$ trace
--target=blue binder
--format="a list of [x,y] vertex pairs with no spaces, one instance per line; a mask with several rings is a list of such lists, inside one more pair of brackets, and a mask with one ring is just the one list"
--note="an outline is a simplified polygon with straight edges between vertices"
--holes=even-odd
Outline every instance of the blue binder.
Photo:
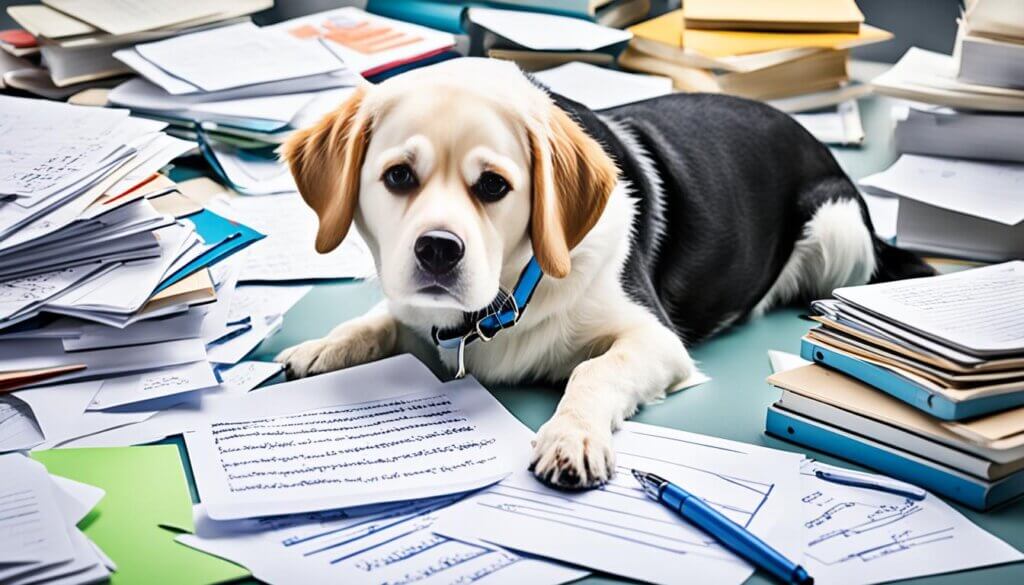
[[841,353],[808,339],[803,339],[801,343],[801,357],[839,371],[863,382],[939,419],[953,421],[966,419],[1005,410],[1024,405],[1024,391],[980,397],[965,401],[957,401],[938,393],[892,371]]
[[938,464],[821,422],[810,419],[774,406],[770,406],[766,417],[766,432],[770,435],[848,460],[854,463],[872,468],[893,477],[930,490],[974,509],[984,511],[1014,499],[1024,494],[1024,471],[1020,471],[995,482],[986,482]]

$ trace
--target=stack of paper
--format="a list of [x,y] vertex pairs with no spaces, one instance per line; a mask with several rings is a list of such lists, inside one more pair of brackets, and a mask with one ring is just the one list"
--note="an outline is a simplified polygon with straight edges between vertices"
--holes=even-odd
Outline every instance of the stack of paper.
[[[934,254],[995,262],[1020,257],[1024,252],[1024,201],[1018,195],[1024,185],[1024,150],[1021,146],[1020,131],[1024,124],[1024,86],[996,82],[982,73],[972,77],[957,71],[956,57],[912,47],[894,67],[871,82],[880,93],[931,104],[914,104],[896,109],[896,147],[902,155],[890,168],[861,180],[861,185],[871,194],[899,198],[896,241],[902,247]],[[996,8],[1001,2],[979,0],[970,4],[980,15],[983,7]],[[967,43],[958,50],[961,57],[972,53]],[[1024,31],[1024,14],[1015,17]],[[1010,27],[1015,21],[1009,17],[1001,22]],[[989,27],[989,21],[982,18],[980,27]],[[1009,65],[1014,59],[1002,59],[997,61]],[[978,44],[991,43],[979,37]],[[969,40],[962,32],[960,42]]]
[[28,4],[7,7],[7,13],[37,40],[44,67],[32,67],[11,72],[4,79],[10,86],[54,98],[63,98],[86,87],[109,83],[109,79],[131,73],[130,69],[111,56],[117,50],[142,41],[151,41],[248,20],[246,16],[273,6],[273,0],[191,0],[170,4],[149,2],[144,0],[125,0],[114,3],[73,0],[44,0],[43,4]]
[[[809,108],[836,104],[856,96],[862,89],[844,86],[847,80],[847,48],[888,40],[892,34],[862,23],[863,18],[852,0],[802,3],[736,0],[728,2],[687,2],[685,7],[631,27],[634,37],[619,61],[624,68],[670,76],[678,89],[690,91],[715,91],[759,99],[771,99],[821,92]],[[738,19],[738,15],[762,19],[756,24]],[[692,21],[691,14],[700,14]]]
[[169,123],[174,134],[198,142],[202,152],[221,179],[233,189],[243,194],[260,195],[290,192],[296,189],[287,169],[277,163],[275,148],[297,129],[311,125],[343,102],[366,77],[389,75],[398,70],[450,57],[455,37],[446,33],[373,15],[355,8],[340,8],[259,28],[248,22],[138,45],[117,51],[114,57],[143,77],[120,84],[106,96],[110,103],[131,109],[133,113]]
[[[811,330],[803,340],[801,356],[818,364],[773,377],[769,382],[790,391],[770,414],[769,428],[799,442],[806,442],[917,483],[983,510],[1024,493],[1024,295],[1024,263],[1019,261],[933,277],[835,290],[836,300],[813,303],[822,327]],[[799,432],[780,431],[786,423]]]
[[960,21],[955,54],[958,80],[992,86],[1024,89],[1024,13],[1019,5],[1011,0],[969,0],[964,14]]
[[20,454],[13,453],[0,456],[0,581],[12,585],[46,582],[81,584],[105,581],[116,568],[112,560],[77,527],[104,497],[104,491],[90,485],[48,474],[46,468]]

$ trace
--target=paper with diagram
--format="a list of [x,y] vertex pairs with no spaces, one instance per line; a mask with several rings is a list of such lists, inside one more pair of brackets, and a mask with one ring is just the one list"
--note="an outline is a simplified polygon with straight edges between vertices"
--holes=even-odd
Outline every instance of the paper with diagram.
[[840,585],[866,585],[1024,560],[1024,555],[975,525],[938,497],[929,494],[922,502],[884,492],[837,484],[818,479],[815,475],[816,470],[830,471],[838,468],[809,460],[802,466],[802,516],[806,542],[803,564],[817,582]]
[[521,424],[472,378],[443,384],[414,357],[406,355],[280,385],[272,392],[252,392],[226,416],[220,416],[185,436],[199,492],[211,518],[222,520],[295,513],[452,494],[482,487],[500,481],[512,470],[517,449],[522,449]]
[[456,539],[475,539],[569,563],[655,583],[678,583],[681,574],[687,574],[691,583],[740,584],[753,573],[752,567],[717,544],[714,540],[656,502],[648,500],[628,471],[633,468],[654,472],[685,487],[792,558],[800,553],[799,504],[799,467],[801,455],[649,425],[628,422],[615,436],[618,472],[611,482],[602,488],[580,493],[558,491],[545,487],[523,468],[501,483],[452,507],[437,523],[433,530]]

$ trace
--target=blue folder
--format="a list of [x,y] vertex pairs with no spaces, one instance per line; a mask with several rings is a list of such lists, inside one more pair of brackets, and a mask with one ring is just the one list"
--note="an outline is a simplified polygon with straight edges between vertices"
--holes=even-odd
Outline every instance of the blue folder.
[[766,432],[770,435],[848,460],[854,463],[872,468],[893,477],[927,489],[972,508],[983,511],[1017,498],[1024,493],[1024,471],[1020,471],[994,482],[987,482],[913,455],[818,421],[785,410],[772,405],[768,410],[766,421]]
[[249,227],[221,216],[207,209],[178,218],[190,221],[207,246],[211,248],[166,278],[160,284],[154,292],[161,291],[199,270],[213,265],[240,251],[251,244],[265,237],[265,236]]
[[964,401],[957,401],[938,393],[890,370],[841,353],[808,339],[803,339],[801,343],[801,357],[834,369],[857,379],[939,419],[952,421],[970,418],[997,412],[1024,405],[1024,391],[980,397]]

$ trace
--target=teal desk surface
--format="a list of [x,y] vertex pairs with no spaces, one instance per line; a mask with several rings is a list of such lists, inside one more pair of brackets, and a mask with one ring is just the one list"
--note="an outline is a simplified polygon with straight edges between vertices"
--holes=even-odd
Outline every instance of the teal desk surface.
[[[763,433],[766,408],[777,399],[779,393],[764,382],[770,371],[766,352],[770,349],[799,353],[799,338],[813,325],[800,317],[802,310],[781,308],[761,318],[737,326],[706,343],[690,348],[701,369],[713,379],[709,382],[673,395],[661,403],[643,408],[633,420],[777,448],[802,452],[822,461],[853,467],[848,463],[768,437]],[[319,284],[285,316],[283,329],[263,343],[249,359],[269,361],[282,349],[303,341],[323,336],[338,323],[362,314],[381,299],[381,293],[374,281]],[[862,148],[834,149],[834,153],[851,176],[858,178],[886,167],[895,157],[891,144],[890,102],[883,98],[873,97],[861,100],[862,117],[867,140]],[[561,387],[517,386],[491,386],[490,390],[511,412],[532,429],[537,429],[553,412],[561,393]],[[1019,500],[988,513],[977,513],[958,506],[970,519],[1020,550],[1024,550],[1024,501]],[[1024,563],[914,580],[919,583],[938,584],[968,583],[975,585],[1006,583],[1024,583]],[[582,582],[589,584],[617,583],[623,581],[597,574]],[[757,573],[748,584],[767,584],[773,582],[762,573]],[[170,440],[181,445],[179,438]]]

